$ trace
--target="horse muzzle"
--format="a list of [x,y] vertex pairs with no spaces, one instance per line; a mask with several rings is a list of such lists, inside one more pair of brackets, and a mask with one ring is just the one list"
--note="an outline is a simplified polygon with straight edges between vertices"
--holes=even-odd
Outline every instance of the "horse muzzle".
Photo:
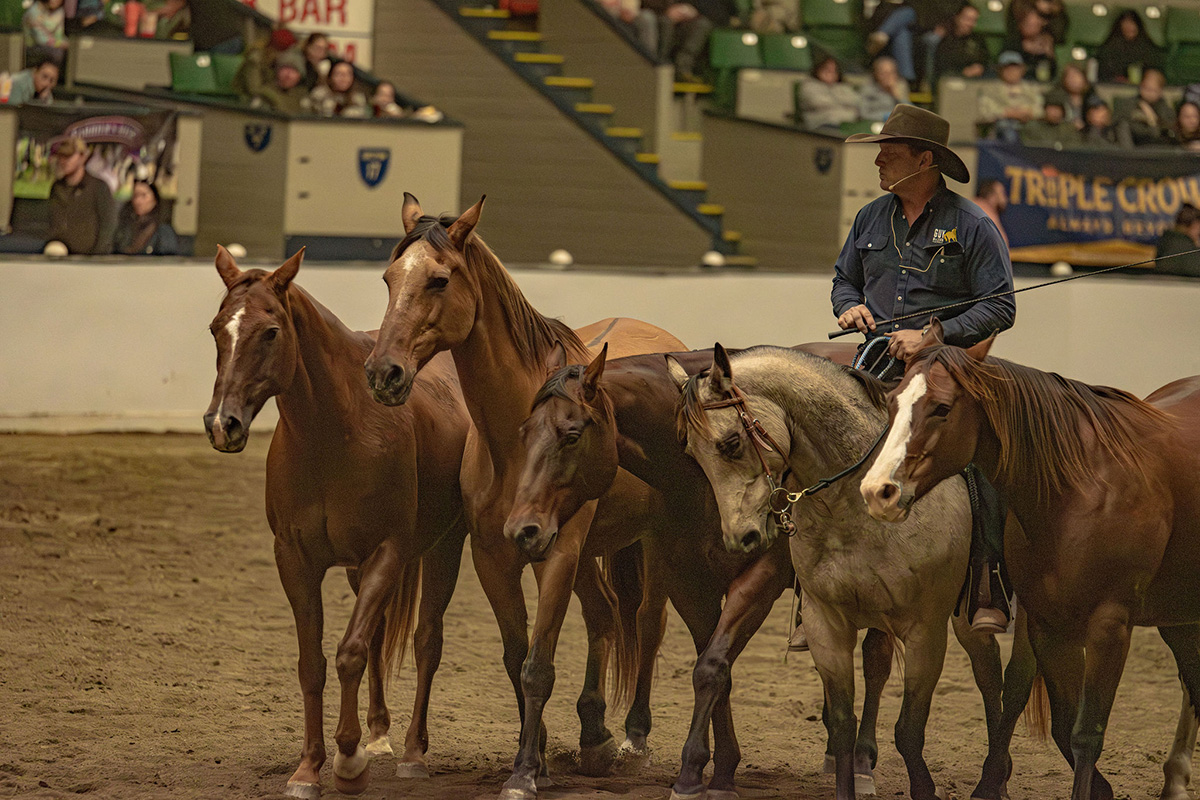
[[891,523],[898,523],[906,520],[915,498],[914,493],[895,481],[888,480],[869,486],[865,484],[860,488],[869,513],[875,519]]
[[204,416],[203,420],[208,438],[212,447],[218,451],[228,453],[236,453],[242,451],[247,444],[249,431],[248,423],[244,424],[238,416],[230,414],[218,414],[213,411]]
[[539,562],[545,560],[558,535],[558,526],[544,526],[535,522],[530,522],[507,523],[504,530],[506,538],[510,539],[531,562]]
[[375,401],[388,406],[396,406],[404,404],[411,394],[416,371],[403,367],[387,356],[379,357],[372,356],[366,363],[365,368],[368,385]]

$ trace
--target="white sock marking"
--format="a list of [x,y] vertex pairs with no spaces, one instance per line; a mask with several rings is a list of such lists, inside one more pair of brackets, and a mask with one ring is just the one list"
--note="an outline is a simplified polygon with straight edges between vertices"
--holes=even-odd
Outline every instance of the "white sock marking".
[[896,417],[878,457],[863,480],[863,486],[873,488],[889,481],[905,458],[912,429],[913,410],[915,403],[925,395],[927,388],[926,375],[918,373],[897,399],[897,412]]

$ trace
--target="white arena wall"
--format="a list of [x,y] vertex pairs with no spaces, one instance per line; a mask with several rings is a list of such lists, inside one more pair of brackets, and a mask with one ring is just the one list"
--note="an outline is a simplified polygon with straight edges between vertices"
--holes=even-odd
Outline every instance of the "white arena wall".
[[[81,432],[109,430],[202,431],[201,416],[210,400],[216,351],[207,329],[224,291],[211,263],[194,261],[80,262],[37,259],[0,262],[0,431]],[[998,339],[995,354],[1093,383],[1104,383],[1144,394],[1173,379],[1200,372],[1200,281],[1148,276],[1098,276],[1018,296],[1018,325]],[[517,282],[539,310],[577,326],[608,316],[632,316],[659,324],[696,349],[719,341],[728,346],[824,340],[834,325],[829,306],[829,277],[813,275],[714,272],[670,273],[513,269]],[[310,263],[302,267],[298,282],[354,328],[375,329],[387,302],[379,265],[333,266]],[[274,423],[273,403],[254,427],[260,431]],[[1018,288],[1039,282],[1022,278]]]

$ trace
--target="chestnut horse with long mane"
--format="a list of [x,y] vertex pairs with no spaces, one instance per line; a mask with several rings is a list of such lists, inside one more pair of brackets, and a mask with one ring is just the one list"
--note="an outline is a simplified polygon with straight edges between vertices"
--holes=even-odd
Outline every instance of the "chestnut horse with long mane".
[[[1094,386],[988,356],[991,339],[967,350],[941,344],[941,326],[935,322],[922,347],[910,358],[903,381],[890,395],[891,432],[860,488],[873,516],[890,521],[903,520],[914,500],[973,460],[1001,490],[1024,531],[1007,530],[1005,546],[1014,587],[1028,613],[1031,640],[1050,693],[1053,737],[1074,770],[1072,800],[1112,799],[1114,790],[1096,768],[1134,626],[1156,626],[1173,653],[1192,706],[1200,708],[1200,442],[1200,376],[1177,381],[1154,392],[1144,401],[1117,389]],[[1197,724],[1195,711],[1184,706],[1172,754],[1165,763],[1164,798],[1185,799]]]
[[[211,404],[204,420],[212,446],[223,453],[242,451],[254,417],[273,395],[281,413],[267,457],[266,505],[280,578],[294,613],[299,647],[299,674],[304,706],[304,739],[301,762],[286,786],[287,795],[312,800],[320,796],[320,771],[326,757],[322,725],[326,660],[322,652],[322,580],[329,567],[345,566],[357,597],[346,633],[338,647],[336,666],[342,688],[334,769],[337,790],[354,794],[367,788],[367,754],[390,753],[384,687],[390,664],[403,650],[424,572],[414,645],[417,664],[417,693],[398,775],[426,776],[428,700],[442,648],[442,618],[456,583],[465,535],[458,478],[469,421],[449,358],[438,359],[415,384],[410,405],[395,410],[372,402],[360,368],[374,341],[372,334],[354,332],[293,282],[302,261],[302,250],[275,271],[240,270],[225,248],[219,248],[215,266],[228,291],[210,327],[217,345],[217,375]],[[369,743],[362,748],[358,706],[359,685],[369,661]]]
[[[610,598],[606,594],[595,558],[639,539],[663,521],[652,490],[634,476],[620,470],[611,491],[591,502],[562,527],[525,529],[508,538],[504,529],[521,469],[520,428],[547,374],[546,359],[560,341],[572,361],[591,359],[592,351],[606,344],[614,355],[684,349],[682,343],[659,328],[630,319],[607,319],[576,331],[539,313],[525,298],[493,252],[473,232],[480,216],[483,199],[451,222],[424,216],[416,199],[406,193],[402,216],[406,236],[397,246],[384,276],[389,290],[388,307],[366,369],[375,399],[390,405],[406,402],[415,376],[438,351],[451,351],[473,423],[464,456],[461,481],[476,570],[497,618],[504,645],[504,664],[515,691],[522,720],[519,751],[502,796],[511,800],[536,797],[538,778],[545,774],[542,710],[554,687],[554,653],[572,588],[579,594],[589,638],[587,678],[579,701],[581,758],[585,771],[603,771],[616,746],[604,723],[604,698],[600,688],[606,641],[622,631]],[[520,579],[524,565],[532,561],[539,588],[536,616],[530,637]],[[625,657],[626,679],[633,667]]]

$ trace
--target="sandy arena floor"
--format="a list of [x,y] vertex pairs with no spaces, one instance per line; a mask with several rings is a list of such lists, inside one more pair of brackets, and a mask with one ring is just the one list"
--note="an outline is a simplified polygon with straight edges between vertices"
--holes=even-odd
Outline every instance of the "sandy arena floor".
[[[263,468],[267,439],[258,433],[241,456],[218,455],[200,436],[111,435],[72,437],[0,436],[0,796],[40,798],[277,798],[298,757],[302,730],[292,618],[275,571],[263,506]],[[515,752],[518,716],[500,661],[500,637],[468,559],[448,615],[444,661],[435,683],[431,721],[430,780],[403,782],[393,777],[392,758],[376,759],[367,798],[471,798],[496,796]],[[743,798],[832,798],[832,779],[819,773],[824,742],[818,678],[807,655],[782,661],[790,598],[784,597],[734,669],[734,708],[744,756],[740,773]],[[558,689],[547,711],[557,784],[544,798],[666,798],[692,707],[690,639],[677,617],[672,616],[654,694],[653,763],[638,774],[591,780],[570,771],[578,728],[573,707],[583,668],[583,626],[574,611],[567,619],[557,660]],[[1157,798],[1163,758],[1173,735],[1180,694],[1170,654],[1152,630],[1137,632],[1101,764],[1122,798]],[[970,794],[985,752],[982,709],[964,653],[952,641],[928,732],[927,756],[936,779],[960,799]],[[1038,800],[1069,795],[1070,775],[1059,753],[1028,738],[1018,729],[1011,797]],[[341,572],[332,572],[325,584],[329,678],[326,691],[326,737],[331,751],[337,681],[332,657],[353,597]],[[896,677],[887,688],[880,739],[879,796],[904,796],[908,781],[890,737],[900,700]],[[412,698],[413,673],[408,666],[390,689],[394,744],[400,744]],[[323,772],[326,796],[334,796],[329,762]],[[616,732],[624,715],[609,709],[609,725]]]

